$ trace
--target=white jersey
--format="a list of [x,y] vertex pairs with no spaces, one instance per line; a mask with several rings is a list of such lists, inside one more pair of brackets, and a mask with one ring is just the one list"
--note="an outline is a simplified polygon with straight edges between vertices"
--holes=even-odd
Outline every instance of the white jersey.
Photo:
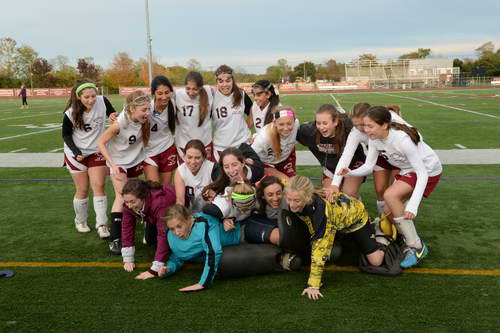
[[368,174],[372,170],[380,153],[390,164],[400,169],[399,175],[404,175],[413,172],[417,174],[417,182],[414,190],[405,210],[412,212],[416,215],[417,210],[427,183],[428,176],[436,176],[442,173],[442,166],[438,156],[426,143],[421,140],[416,146],[408,134],[401,130],[397,130],[390,128],[388,136],[384,139],[379,139],[369,140],[369,148],[365,164],[359,168],[351,171],[349,176],[362,176]]
[[194,176],[185,163],[181,164],[177,169],[185,185],[185,193],[187,197],[191,199],[190,205],[190,209],[194,212],[200,212],[202,208],[205,203],[202,197],[202,189],[212,182],[211,176],[214,165],[214,163],[208,160],[205,160],[197,174]]
[[212,203],[218,207],[221,210],[223,217],[222,219],[231,218],[235,218],[235,220],[239,222],[244,220],[250,216],[250,211],[247,213],[240,210],[233,205],[231,201],[229,192],[231,188],[226,188],[224,195],[217,195],[214,199]]
[[258,106],[256,102],[254,100],[251,110],[253,121],[254,126],[256,134],[258,134],[264,127],[264,121],[270,105],[270,103],[266,104],[268,105],[262,109]]
[[[169,128],[168,123],[168,104],[164,111],[160,113],[155,111],[155,104],[154,99],[151,103],[151,110],[154,110],[148,115],[148,119],[150,124],[150,136],[149,140],[148,145],[145,149],[146,157],[150,157],[155,156],[165,151],[169,148],[174,144],[174,138]],[[171,100],[174,104],[175,107],[175,100]]]
[[[89,112],[83,112],[83,128],[80,129],[73,126],[72,138],[75,144],[82,152],[82,156],[86,157],[99,152],[97,145],[97,141],[104,131],[105,129],[106,111],[106,107],[103,96],[97,96],[95,104]],[[73,112],[72,108],[70,108],[65,111],[65,114],[74,125]],[[70,148],[64,142],[64,153],[68,156],[72,156],[74,155]]]
[[295,119],[292,131],[287,137],[280,137],[281,157],[277,159],[272,148],[272,144],[271,139],[269,136],[268,129],[274,124],[272,123],[267,125],[257,134],[253,143],[251,147],[257,154],[260,158],[263,163],[272,165],[277,164],[286,160],[290,155],[295,148],[296,142],[297,132],[299,128],[300,124],[298,119]]
[[145,158],[142,135],[141,126],[140,122],[133,122],[129,120],[126,111],[122,111],[119,115],[116,121],[119,126],[119,133],[115,136],[107,143],[106,147],[114,163],[118,166],[126,169],[134,167],[142,162]]
[[[355,152],[359,144],[363,144],[366,146],[368,146],[369,139],[367,134],[358,130],[356,127],[353,127],[350,132],[347,138],[345,146],[343,152],[335,170],[335,175],[333,175],[332,185],[339,187],[343,178],[342,176],[338,176],[337,173],[343,168],[348,168],[351,162]],[[390,110],[391,117],[391,121],[397,123],[403,124],[412,127],[409,123],[408,123],[396,113]]]
[[242,142],[247,142],[251,134],[245,119],[245,96],[242,91],[243,96],[240,103],[237,107],[233,107],[233,93],[228,96],[224,95],[216,90],[212,107],[212,122],[214,130],[214,137],[213,139],[214,149],[221,151],[230,147],[238,147]]
[[198,126],[200,115],[200,100],[199,96],[192,100],[186,93],[185,88],[177,89],[175,93],[176,97],[176,109],[178,122],[175,133],[175,142],[178,148],[183,149],[189,140],[198,139],[206,146],[212,142],[212,129],[210,117],[210,112],[213,101],[213,95],[210,86],[205,85],[204,88],[208,96],[208,111],[202,124]]

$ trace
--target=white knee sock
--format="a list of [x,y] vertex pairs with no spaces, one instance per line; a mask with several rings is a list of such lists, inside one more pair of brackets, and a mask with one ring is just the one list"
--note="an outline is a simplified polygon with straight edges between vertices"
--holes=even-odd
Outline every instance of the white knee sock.
[[413,220],[406,219],[402,217],[393,218],[396,225],[398,232],[404,236],[406,245],[410,247],[417,248],[421,248],[422,246],[421,242],[416,230]]
[[76,224],[87,223],[88,213],[88,198],[82,199],[80,199],[74,198],[73,203],[75,214],[75,222]]
[[386,202],[382,200],[382,201],[377,200],[376,202],[377,212],[379,215],[384,212],[385,203]]
[[107,225],[107,197],[105,196],[94,196],[93,199],[93,203],[94,209],[96,216],[96,228],[97,228],[102,225]]

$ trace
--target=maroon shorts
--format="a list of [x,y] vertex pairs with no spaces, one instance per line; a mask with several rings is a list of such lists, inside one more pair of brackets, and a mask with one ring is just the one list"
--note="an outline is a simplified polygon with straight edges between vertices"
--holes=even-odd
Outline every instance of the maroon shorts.
[[386,159],[379,155],[377,160],[376,165],[383,169],[388,170],[401,170],[389,163]]
[[154,156],[148,158],[143,162],[144,166],[151,165],[157,167],[160,173],[173,172],[177,167],[177,150],[175,144],[174,144],[163,152]]
[[293,150],[289,157],[285,160],[279,163],[272,165],[268,164],[264,164],[265,167],[269,168],[273,168],[283,173],[287,176],[290,177],[294,177],[296,174],[296,153],[294,148]]
[[131,168],[125,169],[121,167],[119,167],[120,173],[126,174],[127,176],[127,178],[135,178],[139,176],[143,173],[143,163],[141,163]]
[[90,168],[97,167],[106,166],[106,162],[104,156],[100,153],[95,153],[86,157],[81,161],[76,160],[73,156],[69,156],[64,153],[64,164],[68,169],[72,173],[76,173],[86,171]]
[[[408,184],[414,189],[417,181],[417,177],[416,173],[412,172],[404,175],[395,175],[395,179],[401,181],[402,181]],[[434,189],[438,183],[440,179],[441,174],[440,174],[436,176],[429,177],[425,188],[423,196],[428,197]]]

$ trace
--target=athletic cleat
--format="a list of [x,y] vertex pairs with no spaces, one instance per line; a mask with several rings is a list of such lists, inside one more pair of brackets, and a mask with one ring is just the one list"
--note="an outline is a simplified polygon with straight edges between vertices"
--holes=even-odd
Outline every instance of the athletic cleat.
[[75,223],[75,226],[78,232],[83,233],[87,233],[91,231],[87,224],[87,223],[83,222],[85,223]]
[[110,234],[108,227],[106,225],[102,225],[97,228],[97,232],[100,238],[103,239],[109,238]]
[[121,255],[121,243],[120,239],[116,239],[110,242],[109,243],[109,248],[112,254],[117,255]]
[[288,253],[284,253],[281,257],[280,264],[283,269],[287,271],[296,271],[300,269],[301,265],[301,258],[295,254]]
[[400,266],[402,268],[408,268],[412,267],[416,265],[426,257],[429,251],[427,246],[423,243],[422,242],[422,247],[419,249],[408,247],[404,250],[404,259],[401,261]]

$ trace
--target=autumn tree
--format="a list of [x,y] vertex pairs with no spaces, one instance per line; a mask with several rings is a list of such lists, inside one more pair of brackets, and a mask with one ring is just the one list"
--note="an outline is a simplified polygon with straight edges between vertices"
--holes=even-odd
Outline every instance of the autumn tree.
[[418,48],[418,50],[416,51],[401,55],[400,57],[399,55],[399,59],[423,59],[429,56],[431,53],[432,52],[430,48]]
[[43,58],[36,58],[33,62],[32,66],[32,70],[34,85],[40,87],[49,87],[55,83],[55,78],[51,73],[53,66],[49,63],[47,59]]
[[99,81],[101,74],[102,70],[101,70],[100,66],[94,64],[93,62],[93,58],[92,57],[88,57],[86,58],[82,58],[78,59],[77,64],[77,68],[79,72],[81,78],[88,79],[92,81],[97,83]]

